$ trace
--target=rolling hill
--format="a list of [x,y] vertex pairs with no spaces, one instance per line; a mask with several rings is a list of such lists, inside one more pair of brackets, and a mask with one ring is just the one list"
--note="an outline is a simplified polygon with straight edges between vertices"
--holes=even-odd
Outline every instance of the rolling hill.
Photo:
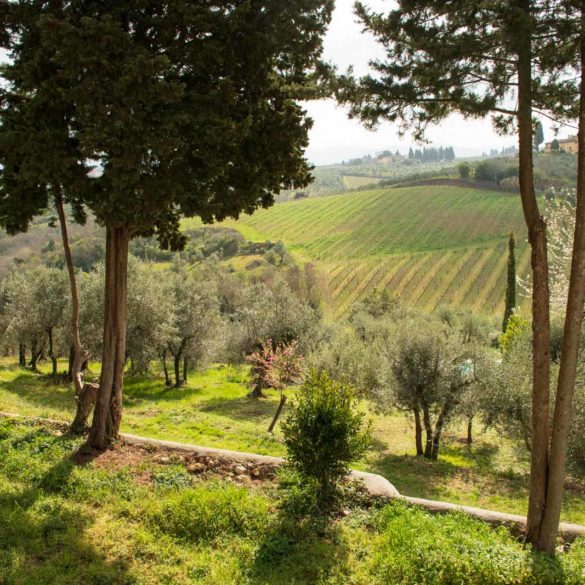
[[444,304],[471,307],[480,313],[495,314],[503,311],[508,233],[514,231],[517,241],[517,265],[519,274],[527,273],[529,265],[529,250],[525,240],[525,228],[519,198],[511,194],[449,185],[427,185],[349,193],[322,198],[314,198],[278,204],[271,208],[222,225],[236,228],[251,240],[282,240],[296,257],[306,262],[314,262],[327,276],[330,297],[334,313],[339,316],[345,314],[355,302],[370,290],[384,288],[394,291],[410,304],[429,310]]

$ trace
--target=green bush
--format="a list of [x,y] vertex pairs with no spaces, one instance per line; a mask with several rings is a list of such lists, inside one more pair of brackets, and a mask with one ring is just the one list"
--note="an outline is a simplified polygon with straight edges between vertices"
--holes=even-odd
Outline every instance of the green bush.
[[170,495],[161,502],[156,509],[150,512],[150,521],[164,532],[172,536],[194,541],[210,541],[223,536],[237,536],[246,537],[260,532],[268,523],[268,501],[262,497],[254,495],[247,489],[229,485],[216,484],[209,486],[203,486],[181,490]]
[[297,398],[282,426],[288,462],[301,476],[317,483],[317,496],[322,510],[335,502],[339,481],[349,473],[349,465],[363,456],[370,444],[370,426],[364,424],[364,414],[358,411],[352,388],[348,385],[332,380],[325,372],[319,373],[312,369],[298,393]]

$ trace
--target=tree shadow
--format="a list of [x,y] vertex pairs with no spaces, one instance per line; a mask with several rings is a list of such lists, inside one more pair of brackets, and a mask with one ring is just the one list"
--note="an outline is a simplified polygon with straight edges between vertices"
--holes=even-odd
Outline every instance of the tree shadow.
[[262,420],[273,416],[278,406],[277,401],[262,399],[255,399],[246,396],[239,398],[212,398],[205,401],[198,409],[201,412],[217,414],[231,418],[235,420]]
[[24,372],[15,377],[13,380],[2,382],[0,384],[5,390],[16,395],[27,402],[37,406],[73,411],[74,399],[74,392],[72,386],[68,384],[55,384],[55,378],[46,376],[42,373]]
[[[14,488],[13,484],[0,482],[0,516],[2,523],[0,534],[0,583],[17,583],[25,585],[74,584],[78,583],[123,585],[134,583],[135,579],[128,574],[128,562],[121,560],[110,561],[94,546],[95,538],[87,533],[94,522],[91,513],[84,510],[76,503],[60,496],[64,493],[72,472],[76,465],[77,452],[67,452],[69,437],[52,437],[53,447],[61,447],[66,454],[38,476],[31,477],[23,489]],[[15,448],[30,449],[35,453],[52,447],[42,441],[42,433],[37,429],[19,437],[11,444]]]
[[327,582],[329,578],[339,574],[339,570],[346,566],[349,553],[349,548],[338,525],[315,526],[309,520],[297,521],[280,512],[265,532],[260,542],[248,575],[252,584],[287,585],[292,582],[308,583]]

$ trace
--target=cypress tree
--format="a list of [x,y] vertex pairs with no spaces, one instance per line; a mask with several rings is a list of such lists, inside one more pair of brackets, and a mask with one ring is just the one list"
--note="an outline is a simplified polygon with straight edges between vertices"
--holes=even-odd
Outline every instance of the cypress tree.
[[509,319],[516,305],[516,273],[515,250],[515,241],[514,234],[510,232],[508,247],[507,283],[505,302],[505,309],[503,323],[503,332],[506,331]]

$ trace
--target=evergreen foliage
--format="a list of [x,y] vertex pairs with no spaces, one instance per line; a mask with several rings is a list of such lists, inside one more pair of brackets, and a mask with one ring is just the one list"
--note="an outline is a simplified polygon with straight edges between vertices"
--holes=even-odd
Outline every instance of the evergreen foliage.
[[502,329],[505,334],[507,328],[508,322],[516,307],[516,272],[515,249],[515,241],[514,234],[510,233],[508,245],[507,281],[505,304],[505,309]]

